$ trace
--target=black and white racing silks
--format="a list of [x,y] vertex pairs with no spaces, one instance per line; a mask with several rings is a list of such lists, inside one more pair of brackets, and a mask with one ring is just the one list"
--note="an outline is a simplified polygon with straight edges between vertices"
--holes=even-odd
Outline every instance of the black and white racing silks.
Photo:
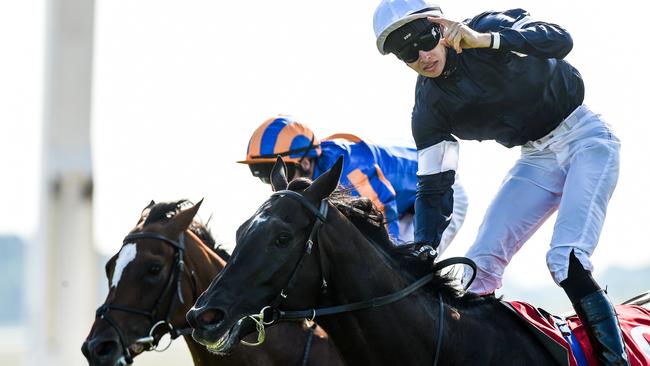
[[570,35],[558,25],[534,20],[522,8],[501,12],[486,12],[464,22],[471,28],[479,32],[491,32],[494,38],[493,48],[465,49],[460,55],[448,47],[445,67],[441,76],[434,78],[419,76],[416,87],[415,102],[412,114],[412,131],[418,150],[418,188],[415,210],[415,240],[437,246],[452,213],[453,201],[452,185],[458,160],[458,143],[456,138],[472,140],[494,140],[507,147],[518,146],[545,136],[584,101],[584,84],[578,71],[563,59],[572,49],[573,43]]

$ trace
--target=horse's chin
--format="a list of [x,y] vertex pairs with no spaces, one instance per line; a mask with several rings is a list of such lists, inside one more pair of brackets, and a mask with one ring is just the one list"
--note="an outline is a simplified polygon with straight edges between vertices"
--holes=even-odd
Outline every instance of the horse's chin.
[[219,338],[214,342],[203,339],[199,339],[195,338],[198,342],[206,347],[209,352],[219,355],[227,355],[231,353],[241,340],[246,333],[243,333],[243,319],[238,321]]
[[130,355],[131,354],[132,356],[136,356],[140,354],[145,351],[145,347],[143,345],[136,343],[134,343],[129,346]]

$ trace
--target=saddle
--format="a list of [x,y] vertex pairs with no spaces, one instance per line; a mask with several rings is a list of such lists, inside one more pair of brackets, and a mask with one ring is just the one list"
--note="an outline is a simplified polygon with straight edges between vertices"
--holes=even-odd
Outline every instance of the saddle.
[[[542,309],[534,307],[528,303],[516,301],[500,301],[504,306],[511,311],[513,315],[520,319],[533,336],[542,344],[555,359],[559,365],[568,366],[595,366],[600,364],[588,338],[587,330],[583,327],[579,318],[575,314],[566,318],[550,314]],[[633,305],[619,305],[615,307],[622,330],[630,365],[635,366],[650,366],[650,310],[641,306]]]

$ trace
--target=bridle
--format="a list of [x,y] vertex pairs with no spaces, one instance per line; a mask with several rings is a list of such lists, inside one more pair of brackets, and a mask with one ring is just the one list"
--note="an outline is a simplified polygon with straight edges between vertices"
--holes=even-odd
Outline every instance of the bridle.
[[[175,329],[171,323],[171,317],[176,305],[185,303],[182,293],[182,275],[185,269],[184,255],[185,249],[185,232],[180,233],[178,240],[170,239],[160,233],[152,232],[140,232],[127,235],[123,240],[123,245],[141,239],[156,239],[171,245],[175,250],[175,263],[173,269],[161,294],[150,311],[135,308],[116,304],[103,304],[96,310],[96,317],[106,320],[118,335],[122,348],[123,356],[118,361],[118,365],[129,365],[133,363],[133,356],[130,351],[129,344],[123,330],[108,311],[119,311],[144,316],[150,320],[151,327],[147,336],[137,339],[133,343],[145,346],[145,351],[153,350],[159,352],[163,352],[171,345],[172,341],[182,335],[191,334],[192,328]],[[170,297],[169,304],[165,317],[158,318],[159,307],[168,296]],[[170,333],[170,341],[164,348],[158,348],[158,343],[165,333]],[[193,294],[194,299],[198,298],[195,274],[193,270],[190,270],[190,276],[192,280]],[[159,328],[165,330],[157,339],[155,333]],[[174,295],[174,284],[176,288]],[[178,302],[174,301],[178,297]]]
[[[285,311],[278,309],[282,302],[288,297],[289,291],[297,279],[297,274],[304,263],[304,259],[311,254],[314,244],[319,248],[321,272],[321,290],[324,294],[327,290],[328,267],[323,259],[324,255],[322,245],[317,245],[320,230],[326,221],[329,204],[326,198],[321,201],[318,209],[304,196],[297,192],[289,190],[283,190],[273,193],[271,197],[286,197],[297,201],[315,217],[314,224],[304,247],[302,254],[291,273],[287,282],[280,292],[270,304],[261,309],[260,313],[246,316],[256,323],[258,334],[258,343],[249,345],[261,344],[264,340],[264,327],[281,320],[293,320],[308,319],[312,320],[320,316],[331,315],[378,307],[402,300],[434,279],[438,271],[451,265],[458,264],[464,264],[470,266],[474,272],[470,280],[466,285],[467,289],[476,276],[476,264],[470,259],[461,257],[449,258],[438,262],[433,265],[430,273],[420,278],[405,288],[389,294],[357,302],[329,307],[292,311]],[[434,356],[434,366],[438,363],[442,341],[444,326],[444,304],[441,294],[438,292],[439,316],[436,350]]]
[[[297,274],[303,265],[305,258],[311,254],[313,247],[317,242],[318,237],[321,227],[325,223],[328,212],[329,206],[326,199],[321,200],[320,205],[318,209],[302,195],[294,191],[286,190],[273,193],[271,197],[289,197],[299,202],[315,216],[315,221],[300,258],[291,273],[288,281],[281,291],[271,303],[270,306],[272,309],[276,309],[288,295],[288,292],[294,284],[297,278]],[[329,268],[324,261],[324,255],[322,247],[318,245],[321,271],[321,293],[325,294],[328,288],[328,284],[327,280],[329,272]]]

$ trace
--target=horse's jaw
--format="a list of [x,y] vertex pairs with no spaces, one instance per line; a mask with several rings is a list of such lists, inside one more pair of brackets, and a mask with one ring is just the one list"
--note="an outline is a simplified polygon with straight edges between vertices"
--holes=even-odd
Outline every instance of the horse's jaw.
[[229,328],[215,341],[209,340],[217,337],[211,335],[216,333],[211,331],[210,334],[199,333],[195,329],[192,335],[195,341],[204,346],[211,353],[216,354],[221,356],[230,354],[240,342],[244,335],[248,334],[250,332],[245,332],[243,324],[245,317],[235,322],[230,328]]

